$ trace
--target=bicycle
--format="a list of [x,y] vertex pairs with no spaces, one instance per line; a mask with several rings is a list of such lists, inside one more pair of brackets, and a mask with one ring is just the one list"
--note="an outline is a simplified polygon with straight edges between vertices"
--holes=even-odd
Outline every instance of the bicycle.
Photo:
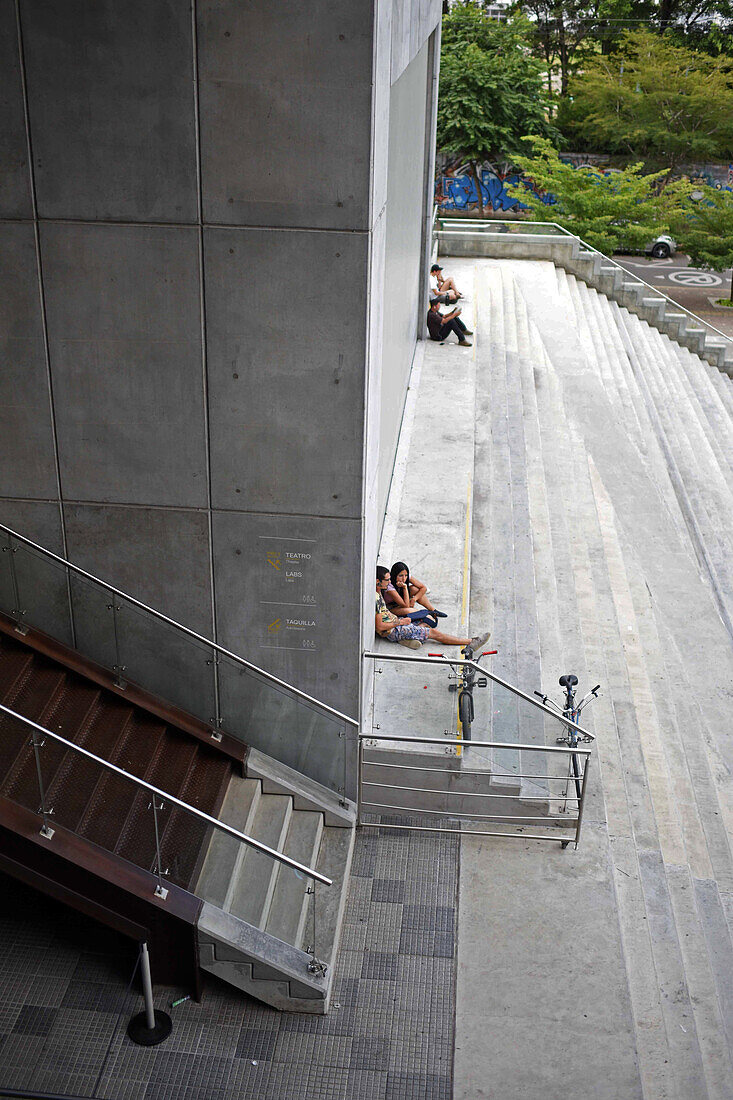
[[[448,660],[452,670],[449,674],[449,683],[449,691],[458,693],[458,715],[464,740],[471,741],[471,729],[475,714],[473,691],[476,687],[486,688],[489,680],[485,677],[480,677],[475,666],[483,656],[494,655],[499,651],[494,649],[490,651],[483,651],[475,661],[475,664],[457,666],[441,653],[428,653],[431,657],[438,656]],[[467,660],[474,661],[474,656],[471,650],[467,649],[464,653]]]
[[[577,703],[575,697],[575,688],[578,683],[578,677],[570,672],[559,677],[559,685],[565,689],[565,700],[562,708],[543,692],[535,690],[534,694],[541,699],[544,706],[550,707],[565,718],[576,725],[583,710],[593,699],[597,698],[601,685],[597,685]],[[581,734],[573,727],[566,727],[566,734],[556,739],[557,744],[564,744],[571,748],[576,748],[580,742],[591,742],[595,739],[589,734]],[[574,781],[578,802],[581,796],[581,782],[582,778],[577,754],[572,753],[570,758],[568,778]]]

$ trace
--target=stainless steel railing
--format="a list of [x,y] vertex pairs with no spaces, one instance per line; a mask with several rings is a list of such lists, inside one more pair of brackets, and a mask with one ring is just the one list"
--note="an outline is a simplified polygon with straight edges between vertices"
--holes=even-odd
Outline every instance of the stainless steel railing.
[[[520,794],[506,794],[490,785],[491,773],[464,768],[457,770],[421,764],[389,762],[388,756],[401,746],[413,750],[416,745],[436,746],[445,751],[445,738],[399,737],[381,733],[377,735],[361,735],[359,741],[359,777],[358,822],[361,827],[380,828],[387,824],[389,828],[442,833],[455,832],[450,824],[460,824],[462,834],[555,842],[566,848],[570,842],[577,848],[580,839],[586,799],[591,751],[587,749],[488,741],[472,741],[464,744],[464,759],[468,758],[472,749],[509,749],[548,754],[567,760],[569,769],[566,775],[516,773],[512,778],[550,781],[565,784],[565,790],[558,794],[542,794],[541,801],[549,806],[545,814],[524,812],[521,807],[537,805],[539,796],[524,797]],[[406,783],[387,782],[379,773],[390,770],[412,776],[435,775],[448,781],[443,787],[414,786]],[[511,801],[517,813],[482,812],[463,808],[468,798],[491,802]],[[460,790],[459,780],[478,777],[485,781],[487,789],[480,791]],[[485,829],[462,828],[463,823],[485,822],[513,827],[515,832]],[[553,831],[541,833],[523,831],[539,822],[553,823]],[[553,803],[563,803],[559,809],[563,815],[569,807],[575,810],[574,816],[550,816],[549,809]],[[430,826],[420,823],[424,817],[440,819],[442,823]],[[389,820],[367,820],[366,815],[381,817],[386,813]],[[381,755],[369,757],[368,752],[382,747]],[[396,814],[408,819],[402,822],[395,820]],[[381,801],[391,797],[397,801]],[[570,793],[571,784],[577,793]]]
[[733,339],[708,321],[695,314],[685,306],[671,298],[656,286],[652,286],[634,272],[628,271],[623,264],[601,252],[578,236],[558,223],[550,222],[525,221],[519,219],[505,220],[493,218],[489,220],[456,218],[447,218],[438,216],[435,223],[438,227],[434,233],[459,236],[471,233],[502,233],[500,226],[510,226],[515,235],[527,234],[532,235],[537,231],[532,227],[541,227],[542,231],[576,240],[582,248],[597,255],[606,264],[612,265],[626,276],[641,284],[650,291],[652,296],[664,298],[674,311],[683,313],[707,331],[716,335],[727,345],[733,345]]
[[156,797],[163,800],[197,819],[203,823],[268,856],[279,863],[327,886],[332,885],[332,880],[310,867],[296,860],[187,803],[176,796],[110,762],[0,703],[0,712],[10,718],[21,723],[31,731],[31,745],[34,751],[40,803],[38,813],[42,820],[41,835],[50,840],[55,833],[49,821],[54,812],[46,804],[46,793],[43,782],[40,752],[44,744],[38,740],[38,735],[61,744],[66,749],[133,784],[137,788],[149,792],[153,797],[152,803],[156,858],[156,896],[164,900],[168,893],[163,884],[160,841],[157,819]]
[[70,645],[105,668],[114,669],[116,685],[123,690],[130,681],[206,723],[214,741],[221,741],[224,734],[271,756],[341,795],[343,803],[354,793],[355,781],[357,720],[210,639],[8,527],[0,523],[0,608],[15,620],[16,630],[23,635],[30,625]]
[[[73,563],[57,555],[8,527],[0,523],[0,531],[32,549],[46,558],[55,562],[77,576],[82,577],[106,590],[109,594],[122,598],[131,605],[231,660],[237,664],[255,673],[266,681],[304,701],[318,710],[350,725],[358,727],[358,721],[333,708],[222,646],[203,636],[105,581],[84,570]],[[14,576],[15,598],[19,602],[17,583]],[[23,614],[18,607],[13,615],[20,618]]]
[[[578,741],[594,741],[594,734],[490,671],[473,658],[423,657],[368,651],[363,656],[373,661],[375,674],[382,671],[377,662],[394,663],[407,673],[406,666],[432,666],[448,673],[454,667],[470,667],[503,698],[492,717],[505,712],[504,731],[514,734],[506,739],[464,740],[459,719],[457,731],[444,730],[442,735],[404,736],[372,718],[372,732],[359,735],[358,822],[365,827],[391,827],[431,832],[452,832],[458,824],[462,832],[558,842],[564,847],[579,843],[587,792],[591,749],[579,746]],[[409,713],[420,713],[422,723],[441,700],[419,709],[425,684],[416,681],[419,698],[410,695],[410,679],[391,680],[391,693],[399,683],[401,707]],[[570,746],[543,743],[547,730],[560,730]],[[523,720],[518,708],[528,705],[538,720]],[[516,736],[522,730],[539,739],[531,742]],[[495,766],[495,757],[499,757],[512,767]]]

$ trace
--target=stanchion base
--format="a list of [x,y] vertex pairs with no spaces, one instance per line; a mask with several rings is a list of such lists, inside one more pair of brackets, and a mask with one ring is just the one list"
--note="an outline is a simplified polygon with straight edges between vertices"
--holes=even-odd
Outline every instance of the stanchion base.
[[161,1043],[172,1033],[172,1020],[168,1014],[156,1009],[154,1013],[155,1019],[155,1027],[151,1030],[147,1025],[147,1016],[144,1011],[136,1015],[130,1020],[127,1030],[128,1037],[136,1044],[144,1046],[152,1046]]

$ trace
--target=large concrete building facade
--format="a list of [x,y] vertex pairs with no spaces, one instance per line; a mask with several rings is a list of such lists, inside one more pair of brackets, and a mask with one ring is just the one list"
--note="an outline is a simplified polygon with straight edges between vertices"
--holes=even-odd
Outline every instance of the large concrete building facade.
[[[440,0],[252,0],[18,0],[0,4],[3,88],[0,112],[0,190],[2,371],[0,375],[0,521],[331,705],[356,717],[361,704],[360,652],[373,633],[373,569],[410,369],[421,330],[429,235],[440,16]],[[28,556],[17,563],[22,602],[36,607],[35,622],[108,663],[101,604],[62,583],[46,592]],[[168,671],[205,699],[212,673],[204,658],[181,652]],[[221,708],[247,705],[246,694],[222,691]],[[129,653],[136,627],[127,624]]]

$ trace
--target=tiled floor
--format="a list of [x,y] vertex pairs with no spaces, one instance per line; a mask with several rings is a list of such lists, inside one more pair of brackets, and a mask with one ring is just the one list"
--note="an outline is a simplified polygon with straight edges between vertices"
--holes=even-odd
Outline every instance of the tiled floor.
[[125,1032],[128,1019],[143,1006],[138,993],[127,989],[135,960],[133,945],[7,879],[0,880],[4,901],[0,923],[0,1094],[3,1087],[118,1100],[400,1100],[449,1100],[452,1093],[458,836],[435,836],[383,828],[361,832],[357,839],[332,1009],[327,1017],[278,1013],[213,980],[207,985],[203,1002],[168,1008],[178,990],[156,988],[156,1004],[173,1015],[173,1034],[163,1045],[146,1049],[132,1045]]

